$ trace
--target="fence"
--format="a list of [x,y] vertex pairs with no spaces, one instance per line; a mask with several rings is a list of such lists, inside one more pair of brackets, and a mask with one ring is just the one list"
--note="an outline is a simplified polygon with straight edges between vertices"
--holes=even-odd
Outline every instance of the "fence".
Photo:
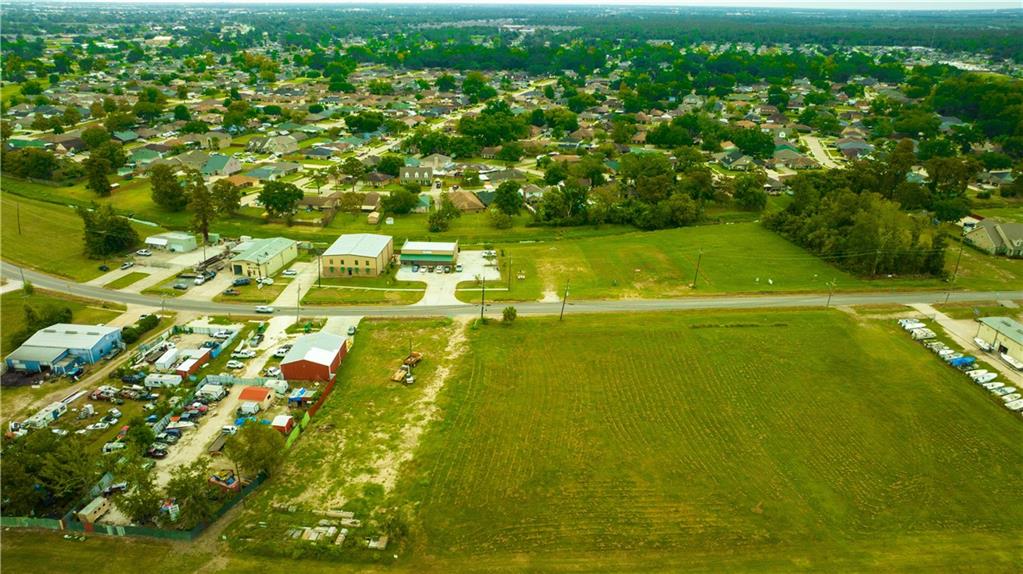
[[189,530],[176,530],[151,527],[113,525],[79,522],[73,518],[73,511],[65,516],[63,520],[44,518],[0,516],[0,527],[9,528],[39,528],[99,534],[111,536],[137,536],[182,541],[192,541],[204,532],[212,524],[242,501],[265,481],[267,476],[261,472],[250,484],[242,488],[237,495],[228,500],[213,514],[208,522],[201,523]]

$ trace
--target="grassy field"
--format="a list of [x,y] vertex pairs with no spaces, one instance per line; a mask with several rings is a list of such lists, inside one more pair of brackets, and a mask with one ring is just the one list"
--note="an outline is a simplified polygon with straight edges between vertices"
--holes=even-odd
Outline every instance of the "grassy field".
[[[901,288],[946,288],[948,284],[940,280],[923,278],[861,279],[838,269],[754,222],[730,225],[701,226],[653,232],[633,232],[617,236],[503,246],[507,256],[512,258],[513,272],[523,271],[527,276],[526,297],[521,294],[511,299],[533,298],[543,292],[562,292],[571,281],[570,294],[580,298],[600,298],[671,297],[696,293],[826,291],[828,282],[834,280],[838,290]],[[956,288],[1007,289],[1023,287],[1023,261],[994,258],[967,248],[962,256]],[[951,272],[959,250],[950,248],[948,267]],[[696,290],[691,288],[699,260],[699,276]],[[537,284],[529,285],[529,277],[540,277]]]
[[1023,318],[1023,311],[1020,307],[1014,308],[1005,307],[993,301],[991,302],[961,303],[938,304],[933,306],[938,310],[944,313],[954,319],[973,319],[978,317],[995,316],[1006,316],[1019,318]]
[[140,272],[131,272],[104,285],[104,288],[109,289],[121,289],[129,286],[150,275],[148,273]]
[[[232,547],[242,555],[253,553],[275,556],[298,556],[311,550],[309,545],[301,542],[280,542],[281,532],[291,526],[315,524],[319,518],[312,511],[328,508],[345,508],[353,511],[367,524],[351,536],[352,541],[375,532],[369,520],[385,498],[385,484],[393,484],[407,444],[411,426],[425,425],[426,412],[420,402],[429,397],[430,382],[446,373],[444,348],[455,327],[448,320],[362,321],[352,350],[342,364],[334,391],[309,428],[289,452],[286,466],[273,480],[272,487],[258,492],[245,505],[245,510],[229,530],[243,535],[230,536]],[[416,370],[417,384],[406,387],[388,380],[407,353],[409,342],[426,357]],[[299,512],[286,514],[270,512],[270,505],[283,504],[297,506]],[[354,551],[350,542],[344,549],[330,547],[329,553],[345,555]],[[254,531],[248,526],[254,521],[268,521],[268,527]]]
[[[635,315],[521,320],[510,328],[496,325],[470,335],[472,358],[459,367],[441,399],[446,413],[402,479],[409,500],[416,501],[423,530],[421,557],[479,569],[513,563],[521,569],[627,570],[646,564],[726,571],[881,570],[921,566],[915,560],[944,563],[944,570],[1007,571],[1021,567],[1022,506],[1004,504],[1021,486],[1023,428],[1016,419],[889,323],[863,322],[837,312],[798,312],[683,314],[638,319]],[[966,560],[955,547],[988,538],[993,552]]]
[[29,305],[38,309],[66,307],[71,308],[73,321],[82,324],[93,324],[106,323],[119,315],[124,309],[123,305],[96,301],[64,295],[36,289],[33,295],[27,296],[20,290],[3,294],[0,298],[0,326],[2,326],[2,347],[0,353],[5,356],[13,350],[12,339],[14,334],[24,328],[24,306]]
[[260,303],[271,303],[280,295],[290,282],[290,278],[279,276],[274,279],[273,285],[261,285],[254,282],[244,286],[234,286],[230,287],[238,292],[238,295],[225,295],[222,293],[215,296],[212,300],[219,302]]
[[[4,568],[23,573],[54,561],[53,571],[121,571],[127,557],[158,568],[166,564],[168,547],[183,553],[177,570],[190,571],[215,554],[203,572],[341,572],[361,570],[400,572],[644,571],[783,572],[1016,572],[1023,566],[1023,507],[1011,503],[1023,483],[1020,421],[888,322],[824,310],[582,316],[520,319],[511,327],[495,324],[465,331],[445,321],[364,321],[331,399],[290,452],[283,469],[248,501],[223,531],[228,541],[185,545],[119,540],[118,558],[99,564],[95,557],[111,543],[99,537],[75,544],[50,534],[4,533]],[[383,553],[282,539],[287,527],[315,524],[318,510],[341,507],[354,510],[365,522],[348,540],[373,534],[395,508],[407,511],[407,542]],[[412,388],[384,381],[406,351],[409,337],[427,357]],[[415,426],[433,418],[412,457],[407,450]],[[424,406],[444,379],[432,418]],[[468,338],[452,352],[452,338],[461,332]],[[271,510],[294,505],[294,513]]]
[[[72,209],[29,200],[4,193],[0,199],[0,210],[2,214],[2,224],[0,228],[0,244],[4,260],[37,268],[43,271],[81,281],[87,281],[103,274],[98,268],[103,262],[113,267],[121,261],[116,258],[104,261],[86,258],[83,251],[83,226],[80,218]],[[141,235],[159,233],[163,229],[139,225],[135,228]]]
[[417,281],[400,281],[395,278],[398,267],[392,266],[387,272],[376,277],[355,277],[321,278],[319,282],[322,287],[315,285],[303,296],[303,304],[319,305],[410,304],[422,298],[426,286],[422,283]]

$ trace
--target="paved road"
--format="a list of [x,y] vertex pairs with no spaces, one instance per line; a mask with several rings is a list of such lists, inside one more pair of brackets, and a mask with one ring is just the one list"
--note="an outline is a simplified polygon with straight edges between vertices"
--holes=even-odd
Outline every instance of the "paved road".
[[817,137],[811,136],[804,136],[803,139],[807,144],[811,153],[814,157],[823,167],[835,169],[840,167],[828,154],[822,143]]
[[[824,307],[829,295],[817,293],[806,294],[691,297],[672,299],[637,299],[569,302],[564,313],[593,313],[709,309],[741,309],[795,307]],[[79,296],[120,303],[141,305],[172,310],[217,314],[252,314],[255,306],[242,304],[189,300],[178,298],[163,299],[152,296],[108,290],[101,287],[80,284],[3,262],[0,267],[3,276],[15,280],[20,279],[22,271],[26,279],[38,287]],[[954,302],[985,301],[1008,299],[1023,299],[1023,291],[985,291],[963,292],[925,291],[838,293],[831,298],[831,305],[907,304]],[[304,313],[320,316],[371,316],[384,317],[457,316],[479,313],[479,306],[470,304],[450,305],[386,306],[321,306],[304,308]],[[528,302],[514,304],[520,314],[558,314],[561,309],[561,302]],[[277,313],[283,315],[295,315],[296,307],[277,307]],[[489,307],[488,312],[498,315],[505,304],[499,303]]]

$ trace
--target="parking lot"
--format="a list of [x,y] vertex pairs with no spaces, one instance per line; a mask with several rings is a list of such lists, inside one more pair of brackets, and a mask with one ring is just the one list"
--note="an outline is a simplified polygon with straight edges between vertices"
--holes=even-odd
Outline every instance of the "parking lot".
[[484,258],[483,251],[461,251],[456,262],[463,267],[460,272],[454,269],[449,273],[440,273],[425,271],[421,268],[419,272],[414,272],[410,266],[402,266],[396,274],[396,279],[400,281],[418,281],[426,284],[426,290],[423,297],[416,305],[454,305],[462,303],[456,298],[455,292],[459,283],[470,282],[480,279],[491,281],[499,280],[501,276],[496,264],[492,263],[493,259]]

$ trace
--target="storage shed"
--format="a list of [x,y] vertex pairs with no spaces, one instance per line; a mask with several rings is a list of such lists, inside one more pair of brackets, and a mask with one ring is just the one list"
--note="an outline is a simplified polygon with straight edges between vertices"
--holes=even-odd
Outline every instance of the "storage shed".
[[295,422],[293,417],[289,415],[285,415],[277,415],[272,421],[271,426],[276,430],[286,435],[292,431],[295,425]]
[[251,386],[243,388],[239,396],[239,400],[245,402],[253,402],[258,403],[261,409],[266,409],[271,403],[273,396],[273,390],[267,387]]
[[109,499],[103,496],[98,496],[77,513],[78,519],[84,523],[94,523],[111,509],[111,503]]

